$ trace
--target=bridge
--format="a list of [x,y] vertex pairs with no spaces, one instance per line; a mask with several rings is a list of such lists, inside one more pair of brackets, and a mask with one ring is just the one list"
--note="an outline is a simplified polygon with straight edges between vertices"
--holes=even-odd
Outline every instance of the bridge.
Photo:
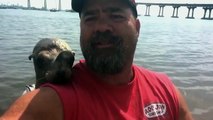
[[[45,3],[43,4],[44,6],[43,5],[42,10],[47,10],[47,0],[42,1]],[[31,6],[31,0],[27,0],[27,8],[29,9],[33,8]],[[59,0],[58,3],[58,11],[61,11],[61,0]]]
[[[204,16],[200,19],[213,20],[212,16],[211,18],[211,13],[213,8],[213,4],[195,4],[179,3],[147,3],[137,2],[136,4],[137,6],[141,5],[145,5],[146,7],[145,16],[150,16],[150,7],[153,6],[159,6],[159,12],[158,17],[164,17],[164,7],[167,6],[173,7],[173,12],[171,17],[174,18],[178,18],[178,11],[180,7],[187,7],[188,9],[188,13],[186,17],[188,19],[194,19],[194,12],[195,8],[200,7],[202,7],[204,11],[203,15]],[[44,7],[42,8],[43,10],[47,10],[47,0],[43,0],[44,2]],[[30,0],[27,0],[27,8],[30,9],[31,9],[31,7]],[[61,9],[61,0],[59,0],[58,10],[60,11]],[[208,16],[207,14],[208,12]]]
[[[202,7],[204,11],[203,17],[200,19],[213,20],[212,16],[211,18],[211,13],[213,8],[213,4],[190,4],[184,3],[186,4],[178,3],[144,3],[138,2],[136,3],[137,7],[139,5],[145,5],[146,7],[145,16],[150,16],[150,6],[159,6],[159,12],[158,17],[164,17],[164,8],[165,6],[169,6],[173,7],[173,12],[171,17],[176,18],[178,18],[178,11],[180,7],[187,7],[188,9],[188,13],[186,17],[188,19],[194,19],[194,12],[195,8],[200,7]],[[208,12],[208,16],[207,14]]]

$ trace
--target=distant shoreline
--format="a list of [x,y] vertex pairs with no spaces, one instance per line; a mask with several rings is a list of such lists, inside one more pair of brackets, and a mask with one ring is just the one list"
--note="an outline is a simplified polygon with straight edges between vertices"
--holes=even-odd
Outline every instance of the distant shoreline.
[[[0,5],[0,9],[17,9],[30,10],[37,10],[46,11],[50,11],[53,9],[47,9],[41,8],[31,7],[29,8],[17,5]],[[62,10],[60,11],[72,12],[76,12],[70,9],[65,9],[67,10]],[[59,11],[58,9],[57,11]]]

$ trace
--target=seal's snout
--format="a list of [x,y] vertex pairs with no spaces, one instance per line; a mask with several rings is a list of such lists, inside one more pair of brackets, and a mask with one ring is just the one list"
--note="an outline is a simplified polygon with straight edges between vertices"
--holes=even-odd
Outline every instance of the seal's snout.
[[61,67],[72,67],[74,60],[74,54],[70,51],[62,51],[57,57],[54,63],[54,64],[60,68]]
[[59,54],[53,63],[52,68],[47,74],[46,78],[50,81],[49,82],[57,84],[65,84],[69,82],[70,81],[71,71],[74,61],[74,53],[73,53],[70,51],[63,51],[59,53]]

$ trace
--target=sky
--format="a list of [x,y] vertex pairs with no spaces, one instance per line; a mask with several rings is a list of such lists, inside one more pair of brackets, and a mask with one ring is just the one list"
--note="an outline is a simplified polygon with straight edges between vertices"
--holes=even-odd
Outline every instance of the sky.
[[[8,5],[6,4],[10,5],[12,4],[16,5],[19,5],[27,7],[27,1],[29,0],[0,0],[0,4],[4,4]],[[44,6],[44,0],[30,0],[31,2],[31,7],[35,7],[40,8]],[[58,1],[60,0],[47,0],[47,8],[49,9],[53,8],[57,8],[58,6]],[[61,0],[62,8],[63,9],[70,9],[71,7],[71,0]]]
[[[136,0],[136,2],[156,2],[160,3],[158,2],[174,3],[208,3],[213,4],[213,0]],[[27,5],[27,0],[0,0],[0,4],[6,4],[10,5],[12,4],[17,5],[21,5],[26,7]],[[44,1],[45,0],[31,0],[31,6],[34,7],[40,8],[43,7]],[[47,0],[47,5],[48,9],[55,8],[59,7],[58,6],[58,1],[60,0]],[[61,0],[62,4],[62,9],[70,9],[71,7],[71,0]]]

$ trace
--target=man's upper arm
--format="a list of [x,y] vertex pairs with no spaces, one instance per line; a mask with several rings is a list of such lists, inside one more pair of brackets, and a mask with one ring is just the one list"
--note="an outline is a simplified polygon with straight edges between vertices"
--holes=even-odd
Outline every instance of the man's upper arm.
[[44,88],[46,87],[39,89],[26,94],[17,99],[3,115],[0,119],[1,120],[5,120],[3,119],[10,120],[38,120],[53,120],[51,119],[58,120],[62,120],[63,118],[63,114],[62,105],[60,100],[56,92],[50,88]]
[[178,89],[179,88],[176,88],[177,94],[179,101],[179,120],[193,120],[192,116],[190,112],[186,102],[184,98]]

